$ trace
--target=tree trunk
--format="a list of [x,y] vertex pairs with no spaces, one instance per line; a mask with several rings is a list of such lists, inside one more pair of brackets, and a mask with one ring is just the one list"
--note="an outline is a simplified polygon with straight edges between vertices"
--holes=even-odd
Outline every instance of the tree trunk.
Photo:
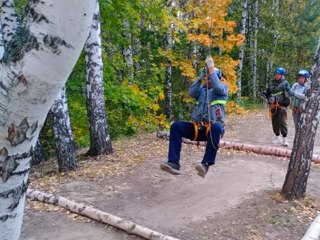
[[133,58],[132,41],[131,26],[129,20],[127,19],[123,19],[123,34],[127,42],[127,43],[123,50],[123,55],[126,65],[126,67],[124,75],[125,76],[128,78],[129,82],[133,82],[132,81],[134,78],[134,73],[133,68],[134,70],[133,63]]
[[10,41],[11,41],[17,30],[17,19],[14,7],[14,0],[3,0],[0,4],[2,3],[1,8],[0,21],[2,25],[1,27],[3,36],[3,41],[5,47]]
[[[247,41],[244,41],[241,45],[239,54],[239,58],[240,62],[238,66],[237,77],[237,87],[238,85],[237,99],[240,100],[242,93],[242,73],[245,49],[245,42]],[[241,26],[240,35],[241,33],[244,37],[246,33],[247,11],[248,13],[248,2],[247,0],[243,0],[242,3],[242,13]]]
[[[166,114],[168,119],[172,120],[174,116],[173,115],[172,96],[172,64],[170,60],[167,60],[167,63],[165,77],[165,81],[166,101]],[[167,31],[165,43],[165,48],[167,51],[171,51],[173,46],[172,32],[174,31],[174,26],[172,21]],[[175,5],[175,0],[172,0],[168,2],[170,3],[169,4],[170,11],[171,13]]]
[[32,156],[31,163],[32,166],[40,164],[43,159],[44,159],[44,155],[41,143],[39,139],[39,137],[36,143],[36,146],[34,148],[32,152]]
[[78,58],[87,38],[95,4],[89,0],[70,0],[66,1],[54,0],[44,0],[40,1],[30,1],[25,23],[21,24],[17,32],[6,46],[5,55],[0,63],[0,198],[0,240],[18,240],[20,236],[27,185],[30,167],[31,154],[47,114],[54,101],[57,97]]
[[60,206],[72,212],[88,217],[97,221],[105,223],[123,230],[130,234],[134,234],[142,237],[146,239],[169,240],[178,240],[178,239],[168,236],[152,230],[129,221],[110,214],[86,205],[77,203],[69,200],[63,197],[57,196],[51,195],[53,194],[48,194],[34,190],[28,188],[27,196],[32,199]]
[[259,18],[258,13],[259,15],[259,7],[258,5],[259,1],[257,0],[254,4],[254,28],[253,47],[253,60],[252,58],[253,66],[253,70],[252,68],[253,74],[253,80],[252,87],[253,99],[256,100],[257,96],[257,55],[258,48],[257,44],[258,40],[258,34]]
[[109,132],[105,109],[104,92],[103,70],[102,53],[101,40],[100,21],[99,2],[97,1],[94,17],[91,27],[90,34],[85,46],[86,56],[86,65],[87,79],[86,96],[87,112],[89,121],[90,143],[90,148],[87,154],[92,156],[96,156],[102,154],[108,154],[112,152],[111,138]]
[[318,48],[317,53],[314,59],[313,63],[311,81],[311,89],[308,91],[306,99],[305,108],[298,125],[298,129],[296,132],[290,161],[285,181],[282,188],[282,192],[287,199],[297,199],[305,197],[306,193],[307,184],[313,152],[315,138],[320,116],[319,106],[320,102],[320,48]]
[[0,62],[3,57],[4,53],[4,41],[2,32],[2,28],[1,19],[0,20]]
[[61,172],[76,169],[77,166],[76,161],[76,145],[73,138],[67,102],[66,89],[63,87],[57,99],[52,106],[49,114],[52,118],[52,127],[54,135],[54,138],[56,146],[56,155],[57,155],[59,171]]

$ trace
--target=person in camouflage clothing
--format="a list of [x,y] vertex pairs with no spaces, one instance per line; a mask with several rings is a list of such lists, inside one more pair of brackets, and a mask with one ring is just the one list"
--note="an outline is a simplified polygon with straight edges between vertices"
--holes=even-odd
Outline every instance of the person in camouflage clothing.
[[[272,124],[273,131],[275,135],[272,140],[272,144],[280,144],[284,146],[288,147],[289,145],[287,138],[288,131],[287,120],[287,108],[290,104],[290,97],[289,93],[290,89],[290,84],[285,79],[286,72],[284,68],[280,67],[276,67],[274,74],[274,79],[269,85],[266,91],[265,90],[265,95],[268,101]],[[279,135],[281,134],[283,138]]]

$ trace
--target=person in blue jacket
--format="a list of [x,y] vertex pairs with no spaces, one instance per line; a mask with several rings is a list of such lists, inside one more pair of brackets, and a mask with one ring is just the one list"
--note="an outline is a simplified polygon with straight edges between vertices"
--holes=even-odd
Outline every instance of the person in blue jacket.
[[298,124],[302,114],[304,106],[305,99],[306,97],[306,93],[310,88],[310,84],[308,81],[310,77],[310,73],[306,70],[303,69],[298,72],[297,77],[297,82],[293,84],[289,92],[290,97],[291,95],[292,114],[296,132],[298,129]]
[[[206,59],[206,66],[200,75],[189,88],[189,95],[195,99],[196,99],[196,105],[192,113],[192,122],[182,121],[175,121],[171,126],[170,131],[169,144],[168,161],[161,163],[160,168],[169,173],[176,175],[180,174],[180,155],[182,143],[182,138],[185,138],[196,141],[207,141],[204,155],[202,161],[195,167],[199,176],[204,177],[208,171],[209,167],[215,163],[216,156],[219,146],[219,142],[224,132],[224,125],[226,113],[225,109],[228,96],[228,89],[227,85],[221,82],[222,76],[222,72],[214,66],[214,62],[211,57]],[[202,84],[203,77],[206,81]]]

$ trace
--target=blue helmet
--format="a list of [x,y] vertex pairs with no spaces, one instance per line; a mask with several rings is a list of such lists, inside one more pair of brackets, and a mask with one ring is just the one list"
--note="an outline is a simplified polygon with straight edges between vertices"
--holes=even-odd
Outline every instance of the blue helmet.
[[220,80],[221,80],[222,76],[222,74],[221,70],[215,67],[215,72]]
[[304,78],[309,78],[310,76],[309,72],[306,70],[300,70],[297,75],[298,77],[301,76],[306,77]]
[[286,70],[285,69],[281,67],[277,67],[274,72],[276,74],[277,73],[283,76],[287,75],[286,74]]

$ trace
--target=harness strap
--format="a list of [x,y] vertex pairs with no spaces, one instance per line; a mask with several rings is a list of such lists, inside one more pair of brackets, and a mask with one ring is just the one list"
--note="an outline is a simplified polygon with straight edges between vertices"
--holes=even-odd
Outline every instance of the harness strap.
[[194,127],[195,135],[193,141],[196,141],[198,137],[199,127],[200,126],[202,126],[206,128],[206,136],[208,136],[210,129],[211,124],[207,123],[201,124],[201,125],[198,123],[194,122],[193,125],[194,123]]

